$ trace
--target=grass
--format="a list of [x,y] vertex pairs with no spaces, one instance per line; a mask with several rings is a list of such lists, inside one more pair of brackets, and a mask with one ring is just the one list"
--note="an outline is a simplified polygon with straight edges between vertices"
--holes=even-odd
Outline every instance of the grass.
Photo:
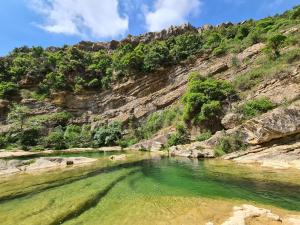
[[264,56],[258,60],[257,65],[255,66],[249,71],[236,77],[233,83],[236,88],[241,91],[246,91],[251,89],[261,82],[266,79],[270,79],[283,72],[289,71],[290,67],[290,64],[299,59],[300,59],[300,50],[296,49],[292,49],[282,54],[278,59],[274,60],[269,59],[268,57]]

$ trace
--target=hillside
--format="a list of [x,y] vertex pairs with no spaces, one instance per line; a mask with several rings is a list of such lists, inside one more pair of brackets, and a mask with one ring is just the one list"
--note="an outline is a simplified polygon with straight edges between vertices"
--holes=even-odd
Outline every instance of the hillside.
[[[275,140],[280,142],[281,138],[288,138],[289,145],[297,143],[300,126],[300,108],[299,104],[300,86],[300,7],[295,8],[283,14],[256,21],[252,20],[242,22],[237,24],[225,23],[215,27],[208,25],[196,28],[188,24],[178,27],[172,27],[157,33],[149,33],[139,36],[128,36],[125,40],[105,43],[82,42],[76,45],[59,48],[24,47],[15,49],[7,56],[0,58],[0,148],[13,149],[57,149],[119,145],[136,149],[156,150],[197,140],[200,145],[191,147],[195,152],[192,157],[202,157],[202,149],[212,149],[221,155],[253,146],[268,144]],[[190,144],[182,149],[178,147],[173,148],[172,154],[190,156]],[[268,136],[265,140],[259,135]],[[289,112],[290,117],[283,117]]]

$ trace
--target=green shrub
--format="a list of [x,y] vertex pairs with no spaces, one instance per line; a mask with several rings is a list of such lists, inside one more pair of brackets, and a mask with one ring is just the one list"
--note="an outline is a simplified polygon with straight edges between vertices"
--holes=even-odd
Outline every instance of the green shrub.
[[6,148],[6,147],[8,144],[6,136],[2,135],[0,137],[0,149],[2,149]]
[[186,144],[189,143],[190,140],[188,131],[185,125],[179,124],[176,128],[176,133],[171,135],[168,140],[168,145],[169,147],[178,145],[182,144]]
[[68,125],[64,133],[64,138],[66,145],[68,148],[83,147],[91,147],[92,143],[92,135],[90,129],[90,127],[86,125],[82,126],[74,125]]
[[32,124],[43,125],[49,126],[47,125],[56,126],[66,126],[70,118],[71,120],[72,116],[73,115],[68,112],[64,111],[62,112],[52,113],[50,114],[40,115],[29,118],[29,122]]
[[145,55],[143,65],[144,63],[143,67],[145,71],[150,72],[155,70],[159,68],[160,66],[168,63],[170,59],[169,54],[169,50],[165,43],[166,42],[155,42],[146,49]]
[[212,133],[209,131],[205,131],[207,132],[203,132],[196,137],[196,141],[197,141],[201,142],[209,139],[210,137],[211,139]]
[[293,11],[292,9],[291,18],[292,19],[300,19],[300,7],[296,7]]
[[292,63],[300,60],[300,50],[298,49],[290,51],[284,56],[286,63],[290,64]]
[[98,147],[106,146],[110,146],[117,145],[118,141],[121,139],[122,135],[122,126],[120,122],[115,122],[117,121],[110,123],[109,124],[102,127],[98,128],[94,136],[94,145]]
[[68,125],[64,133],[64,139],[67,147],[70,148],[79,147],[81,143],[80,136],[81,131],[81,127],[77,125]]
[[286,36],[280,34],[276,34],[272,36],[268,39],[267,48],[267,52],[269,52],[271,58],[278,58],[280,55],[280,48],[284,43],[286,39]]
[[36,146],[38,143],[41,135],[40,133],[40,129],[36,127],[35,128],[31,128],[24,130],[20,133],[20,137],[19,139],[21,146],[25,149],[31,146]]
[[216,154],[220,156],[226,153],[229,153],[245,149],[247,146],[244,142],[242,136],[243,135],[236,133],[238,134],[228,135],[227,135],[223,137],[220,139],[218,144],[215,149]]
[[183,97],[184,109],[184,113],[183,115],[186,122],[191,122],[196,125],[201,125],[210,130],[215,130],[219,128],[220,117],[222,113],[222,102],[229,98],[231,96],[235,95],[235,92],[232,86],[228,82],[211,78],[201,76],[197,73],[190,73],[188,83],[188,88],[186,92]]
[[29,108],[28,107],[16,104],[13,104],[7,117],[8,122],[13,123],[15,123],[21,127],[19,129],[22,131],[28,119],[29,112]]
[[238,108],[239,112],[243,114],[246,119],[248,119],[254,117],[258,115],[266,112],[274,108],[275,106],[276,105],[267,98],[261,98],[257,99],[251,100],[245,103],[241,106]]
[[133,136],[129,136],[125,137],[121,139],[117,142],[120,147],[125,148],[129,147],[137,143],[138,143],[138,141],[137,137]]
[[45,147],[57,150],[66,149],[67,147],[66,143],[65,142],[64,136],[64,132],[61,127],[58,127],[49,133],[47,137],[45,137],[44,141],[44,145]]
[[190,55],[194,55],[200,52],[202,48],[203,42],[202,38],[197,34],[192,34],[186,33],[188,34],[183,34],[170,39],[168,42],[170,50],[170,55],[174,58],[176,62],[187,59]]
[[175,124],[181,121],[182,121],[182,110],[179,106],[175,106],[163,110],[155,112],[148,116],[145,121],[143,121],[140,125],[139,133],[138,135],[140,139],[148,139],[150,138],[156,133],[163,128],[174,125]]
[[0,82],[0,98],[5,99],[6,99],[10,97],[12,97],[18,93],[18,85],[12,82]]

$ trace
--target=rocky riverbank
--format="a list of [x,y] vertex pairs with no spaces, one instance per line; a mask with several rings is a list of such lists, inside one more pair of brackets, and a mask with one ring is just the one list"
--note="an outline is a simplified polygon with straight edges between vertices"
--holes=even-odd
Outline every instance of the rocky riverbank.
[[76,148],[61,150],[54,150],[34,151],[35,152],[19,150],[9,151],[1,151],[0,149],[0,159],[15,158],[19,157],[34,156],[47,156],[60,153],[79,153],[98,152],[115,152],[122,151],[122,148],[118,146],[112,146],[112,147],[92,148]]
[[1,160],[0,158],[0,175],[10,175],[23,172],[31,172],[49,169],[53,169],[62,168],[69,166],[76,166],[78,165],[91,163],[97,161],[97,159],[88,158],[84,157],[71,157],[67,158],[55,157],[44,157],[40,158],[27,160]]

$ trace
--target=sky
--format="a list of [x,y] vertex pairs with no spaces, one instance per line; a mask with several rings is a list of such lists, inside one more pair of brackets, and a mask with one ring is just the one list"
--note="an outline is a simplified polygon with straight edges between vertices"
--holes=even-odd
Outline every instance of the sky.
[[197,27],[207,24],[217,25],[223,22],[239,22],[248,19],[259,19],[281,13],[297,5],[300,5],[300,0],[0,0],[0,55],[5,55],[14,48],[24,46],[59,46],[75,44],[83,40],[88,41],[108,41],[114,39],[118,40],[127,36],[128,34],[137,35],[150,31],[158,31],[162,29],[167,28],[171,25],[179,25],[188,22]]

